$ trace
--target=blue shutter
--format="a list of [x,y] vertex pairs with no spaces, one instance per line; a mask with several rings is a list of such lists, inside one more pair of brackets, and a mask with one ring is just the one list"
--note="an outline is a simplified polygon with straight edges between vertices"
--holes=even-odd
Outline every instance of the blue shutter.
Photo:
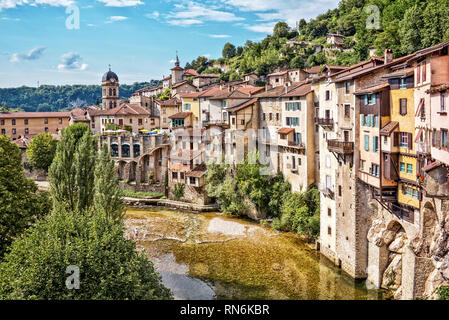
[[373,138],[373,151],[376,152],[378,151],[378,138],[379,137],[375,136]]
[[377,104],[376,103],[377,94],[373,94],[373,104]]
[[368,95],[365,95],[365,105],[368,105]]
[[362,114],[361,113],[360,118],[361,126],[364,126],[365,125],[364,120],[364,115]]
[[364,136],[365,144],[365,151],[369,151],[369,136],[367,135]]
[[301,102],[298,102],[298,110],[301,111]]

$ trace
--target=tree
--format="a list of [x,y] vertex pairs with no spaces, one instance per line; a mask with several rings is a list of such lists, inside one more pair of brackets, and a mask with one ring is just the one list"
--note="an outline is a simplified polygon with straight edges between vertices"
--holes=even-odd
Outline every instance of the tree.
[[0,112],[9,112],[9,110],[8,106],[6,102],[3,102],[1,107],[0,108]]
[[0,136],[0,258],[4,254],[8,247],[16,237],[20,236],[27,227],[46,214],[51,210],[51,203],[46,193],[38,191],[37,185],[31,180],[24,177],[21,161],[21,155],[18,146],[10,142],[8,136]]
[[84,212],[88,209],[93,197],[94,172],[95,164],[94,147],[95,143],[88,126],[80,123],[72,125],[63,130],[61,140],[58,144],[53,162],[49,170],[50,193],[51,192],[54,204],[59,203],[68,210],[75,210],[79,212]]
[[423,28],[422,11],[419,5],[415,5],[409,8],[405,13],[404,17],[401,23],[401,26],[399,31],[401,38],[401,49],[404,54],[410,54],[422,48],[422,40],[421,31]]
[[108,218],[119,220],[123,217],[125,208],[122,199],[122,191],[118,188],[119,179],[116,172],[114,160],[111,159],[107,144],[104,144],[101,151],[97,155],[94,176],[95,177],[94,184],[94,191],[93,206],[96,212],[101,212]]
[[[155,271],[153,265],[144,254],[137,252],[135,242],[124,238],[124,227],[122,222],[105,218],[102,212],[92,211],[90,215],[84,215],[74,211],[66,211],[60,207],[52,212],[49,216],[30,228],[23,238],[16,240],[0,267],[0,299],[39,299],[54,300],[79,299],[83,300],[90,299],[172,299],[170,291],[162,285],[160,276]],[[69,276],[66,272],[68,266],[76,266],[79,270],[79,289],[69,289],[65,286]]]
[[57,144],[57,140],[49,133],[45,133],[36,136],[32,139],[26,151],[27,158],[33,167],[39,169],[43,169],[47,171],[51,164],[55,155]]
[[276,38],[284,38],[288,37],[290,31],[288,30],[290,29],[287,23],[285,22],[278,22],[274,27],[273,32],[273,36]]
[[228,42],[228,43],[225,44],[223,49],[222,52],[222,56],[225,58],[231,58],[235,56],[236,54],[236,47],[232,44]]

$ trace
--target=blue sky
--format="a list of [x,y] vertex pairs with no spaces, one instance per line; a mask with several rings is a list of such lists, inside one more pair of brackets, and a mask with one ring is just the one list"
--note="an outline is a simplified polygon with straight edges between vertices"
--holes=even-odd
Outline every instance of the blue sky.
[[[270,33],[274,24],[282,19],[292,26],[301,18],[309,19],[338,5],[339,0],[206,0],[199,1],[179,0],[162,1],[158,0],[0,0],[0,87],[33,86],[39,84],[100,84],[102,75],[110,64],[119,77],[121,83],[129,83],[159,79],[168,74],[177,50],[182,66],[202,54],[213,59],[220,57],[223,45],[228,41],[236,45],[242,45],[248,40],[258,41]],[[71,14],[79,10],[79,29],[66,27],[66,19],[71,26],[76,19],[71,19]]]

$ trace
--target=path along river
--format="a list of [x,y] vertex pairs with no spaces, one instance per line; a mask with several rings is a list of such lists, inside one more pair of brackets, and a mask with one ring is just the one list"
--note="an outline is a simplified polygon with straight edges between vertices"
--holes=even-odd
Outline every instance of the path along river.
[[303,242],[299,236],[291,233],[280,233],[255,223],[236,218],[226,217],[216,213],[196,214],[159,208],[148,209],[128,209],[125,222],[128,235],[136,240],[140,250],[144,250],[162,277],[163,283],[171,289],[176,299],[355,299],[382,299],[381,291],[366,288],[367,284],[362,281],[354,281],[308,245]]

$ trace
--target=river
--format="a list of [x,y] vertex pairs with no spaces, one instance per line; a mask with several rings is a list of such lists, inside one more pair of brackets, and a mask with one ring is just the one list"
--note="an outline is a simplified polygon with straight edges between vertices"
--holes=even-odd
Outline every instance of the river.
[[224,216],[218,213],[196,214],[159,208],[149,209],[128,209],[125,221],[129,236],[136,240],[139,250],[144,250],[156,269],[161,274],[164,285],[171,289],[176,299],[196,299],[200,300],[219,299],[340,299],[350,300],[382,299],[382,292],[369,288],[365,281],[355,281],[302,241],[299,236],[291,233],[282,233],[246,220]]

